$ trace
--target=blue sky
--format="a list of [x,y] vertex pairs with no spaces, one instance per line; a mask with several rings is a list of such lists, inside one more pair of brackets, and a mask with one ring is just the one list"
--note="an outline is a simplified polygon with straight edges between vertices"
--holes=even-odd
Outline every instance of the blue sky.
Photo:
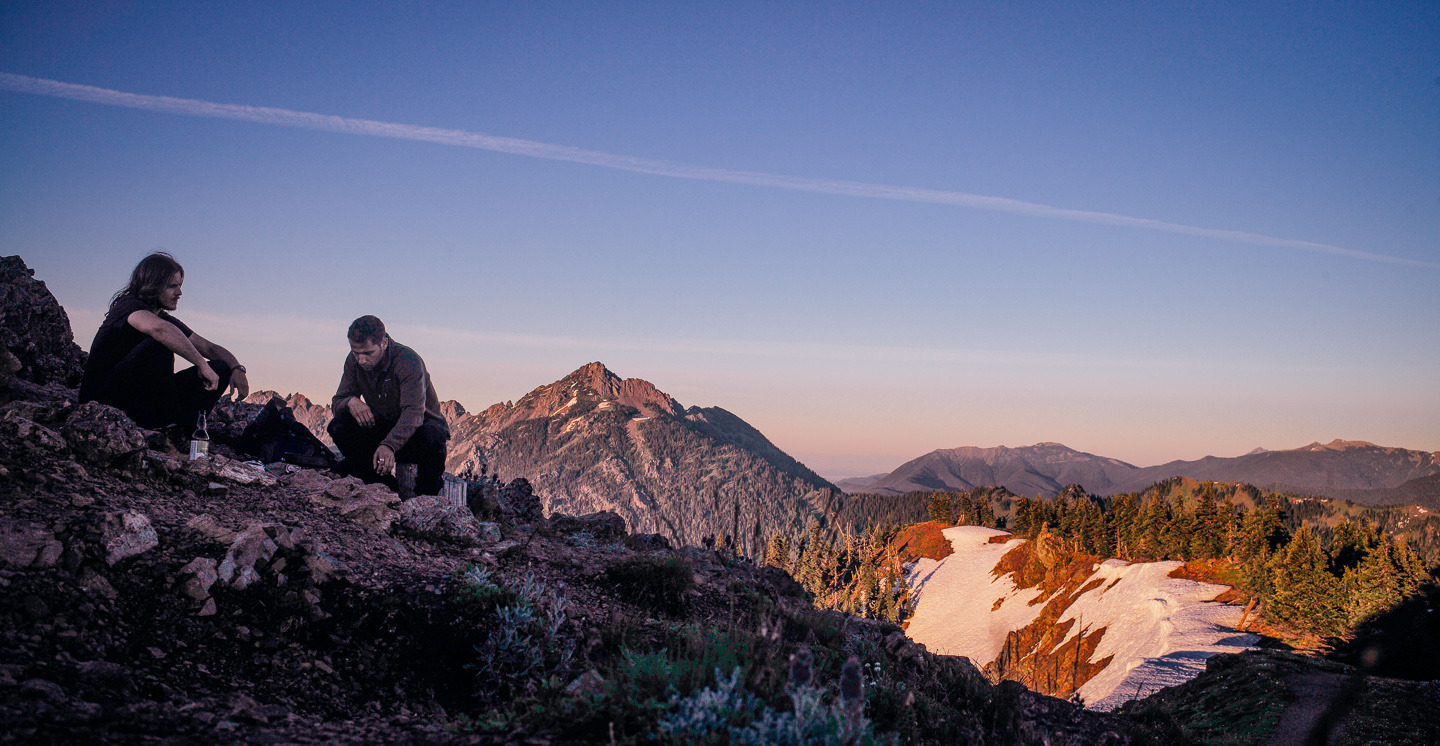
[[9,2],[0,7],[0,252],[22,255],[70,312],[78,341],[86,347],[109,299],[144,253],[164,248],[188,268],[180,317],[245,360],[255,386],[328,398],[338,380],[349,319],[373,312],[427,359],[439,393],[475,409],[514,398],[596,359],[623,377],[646,378],[687,405],[723,406],[754,424],[782,448],[828,477],[883,472],[934,448],[1058,443],[1142,465],[1342,438],[1440,451],[1440,6],[1433,3],[1172,4],[748,3],[243,3],[229,9],[186,3]]

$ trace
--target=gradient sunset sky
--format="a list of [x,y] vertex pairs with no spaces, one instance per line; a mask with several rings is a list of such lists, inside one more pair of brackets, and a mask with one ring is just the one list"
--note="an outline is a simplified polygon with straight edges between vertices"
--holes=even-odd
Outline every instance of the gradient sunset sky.
[[1440,2],[1377,3],[607,3],[7,2],[0,6],[0,254],[20,254],[69,311],[78,343],[87,348],[111,295],[148,251],[169,250],[188,270],[178,316],[248,364],[253,386],[328,400],[339,378],[349,320],[373,312],[427,360],[438,393],[473,410],[512,399],[598,359],[620,376],[646,379],[687,405],[722,406],[750,422],[791,455],[829,478],[883,472],[935,448],[1056,443],[1141,465],[1344,439],[1435,451],[1440,440]]

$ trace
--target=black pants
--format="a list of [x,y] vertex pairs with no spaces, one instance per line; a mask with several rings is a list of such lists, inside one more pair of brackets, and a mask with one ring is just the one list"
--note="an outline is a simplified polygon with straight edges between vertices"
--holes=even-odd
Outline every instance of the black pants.
[[210,367],[219,376],[219,383],[215,390],[206,390],[197,368],[193,366],[178,372],[174,371],[174,352],[154,339],[145,339],[114,367],[108,379],[99,384],[95,398],[99,402],[119,408],[143,428],[157,429],[172,425],[194,428],[200,411],[209,412],[229,385],[232,370],[226,363],[209,360]]
[[[380,475],[373,468],[374,453],[396,423],[377,420],[373,426],[367,428],[359,425],[347,410],[334,415],[327,430],[344,459],[339,468],[342,473],[358,477],[368,483],[385,483],[398,492],[398,482],[393,475]],[[419,495],[438,495],[443,487],[443,477],[449,432],[443,423],[427,418],[404,445],[395,453],[397,463],[414,463],[417,467],[415,490]]]

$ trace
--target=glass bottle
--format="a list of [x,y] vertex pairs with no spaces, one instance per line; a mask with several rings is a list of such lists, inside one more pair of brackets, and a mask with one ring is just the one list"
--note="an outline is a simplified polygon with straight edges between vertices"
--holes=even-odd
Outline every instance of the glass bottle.
[[193,434],[189,447],[189,459],[194,460],[208,455],[210,440],[207,427],[207,420],[206,413],[202,411],[198,416],[196,429]]

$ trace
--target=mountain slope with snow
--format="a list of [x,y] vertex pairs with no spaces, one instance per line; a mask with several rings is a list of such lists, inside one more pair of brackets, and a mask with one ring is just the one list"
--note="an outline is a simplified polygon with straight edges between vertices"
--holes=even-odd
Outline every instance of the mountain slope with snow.
[[[911,566],[907,581],[919,601],[906,633],[933,652],[967,657],[978,666],[990,665],[1002,656],[1013,634],[1036,621],[1048,604],[1059,598],[1065,605],[1052,629],[1070,629],[1050,649],[1061,649],[1067,641],[1088,654],[1081,660],[1093,673],[1076,691],[1092,709],[1109,710],[1126,701],[1193,678],[1203,672],[1205,659],[1220,652],[1239,652],[1258,641],[1255,635],[1234,631],[1242,610],[1213,601],[1226,587],[1168,576],[1180,562],[1130,563],[1119,560],[1104,561],[1076,583],[1081,590],[1067,598],[1035,588],[1017,588],[1012,575],[994,572],[1002,557],[1025,542],[1021,540],[991,541],[1008,533],[976,526],[956,526],[943,531],[955,552],[940,561],[921,558]],[[1075,634],[1084,634],[1090,645],[1075,645]]]

